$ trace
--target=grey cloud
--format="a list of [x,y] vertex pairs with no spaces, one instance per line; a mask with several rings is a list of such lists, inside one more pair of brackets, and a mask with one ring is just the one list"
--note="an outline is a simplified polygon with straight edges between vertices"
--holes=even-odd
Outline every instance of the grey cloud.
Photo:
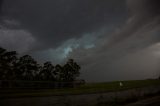
[[[139,58],[144,55],[140,53],[143,51],[143,48],[146,53],[145,58],[149,59],[153,57],[154,53],[153,55],[150,50],[146,49],[148,47],[160,41],[159,32],[160,34],[160,16],[159,12],[160,8],[158,6],[160,3],[158,0],[152,1],[154,0],[141,0],[143,1],[135,0],[130,0],[126,2],[129,7],[130,13],[129,12],[130,16],[129,18],[124,25],[120,30],[116,31],[109,36],[103,37],[101,41],[103,45],[96,45],[96,47],[92,49],[88,50],[84,50],[80,49],[76,50],[70,54],[70,57],[72,57],[78,60],[84,67],[84,74],[85,78],[91,81],[95,81],[99,79],[97,78],[103,78],[99,81],[106,80],[113,80],[117,78],[117,80],[121,79],[123,80],[129,78],[134,79],[138,78],[137,79],[149,77],[154,77],[147,74],[145,73],[145,69],[147,69],[143,66],[146,64],[144,58]],[[154,73],[157,69],[155,65],[147,63],[152,69],[148,72],[150,73]],[[137,62],[140,60],[144,62],[141,63],[137,63],[137,67],[132,64],[134,57]],[[136,74],[140,72],[144,72],[138,76],[139,75]],[[156,57],[153,60],[156,65],[157,61],[155,62]],[[128,76],[123,76],[125,72]],[[128,74],[134,72],[135,70],[135,74]],[[125,67],[128,68],[124,71]],[[121,61],[118,64],[117,61]],[[140,64],[139,67],[138,69],[138,64]],[[79,55],[79,54],[83,54],[84,55]],[[95,77],[95,79],[93,78],[91,77]],[[131,64],[133,65],[128,65]],[[116,67],[118,68],[113,68]]]
[[31,50],[34,44],[35,42],[36,44],[36,41],[32,35],[32,34],[27,31],[23,30],[14,30],[2,28],[0,30],[0,43],[1,47],[6,48],[6,49],[15,51],[15,50],[22,54],[26,53],[30,50]]
[[[48,60],[53,62],[54,63],[63,63],[68,57],[68,56],[71,52],[81,48],[86,50],[89,49],[94,48],[96,44],[97,40],[98,37],[96,36],[100,36],[103,32],[104,34],[103,30],[101,31],[100,31],[96,33],[95,32],[93,33],[89,33],[85,34],[81,37],[77,39],[74,38],[66,41],[60,46],[55,49],[51,48],[47,50],[37,51],[38,52],[33,52],[32,55],[42,62],[46,61]],[[80,54],[79,57],[81,57]]]
[[1,11],[4,0],[0,0],[0,15],[2,11]]
[[[155,16],[160,14],[160,6],[159,8],[160,1],[158,0],[139,0],[141,1],[137,0],[127,0],[127,5],[128,3],[129,8],[134,16],[136,14],[143,16],[141,15]],[[147,16],[146,18],[148,18]]]
[[[153,44],[157,42],[159,42],[160,39],[158,35],[159,34],[160,14],[156,11],[159,11],[159,8],[157,7],[158,1],[144,0],[138,1],[140,0],[128,0],[127,3],[130,13],[128,14],[131,14],[129,18],[126,22],[123,27],[113,33],[108,37],[108,36],[103,37],[101,41],[99,42],[103,42],[103,45],[98,46],[98,44],[96,49],[91,50],[91,51],[93,55],[95,51],[96,56],[97,54],[102,57],[109,55],[108,56],[110,59],[111,57],[110,55],[113,55],[114,58],[119,57],[122,55],[129,53],[129,51],[136,51],[137,48],[138,50]],[[92,55],[86,58],[92,57]],[[149,6],[150,8],[148,9],[147,7]],[[117,57],[117,52],[118,52],[118,56]],[[99,58],[97,55],[96,58]],[[86,59],[89,60],[91,59]]]
[[[78,38],[85,33],[89,33],[100,28],[104,26],[114,24],[112,23],[113,21],[115,25],[126,18],[126,15],[124,11],[126,11],[124,4],[125,0],[118,1],[116,0],[100,0],[102,1],[96,0],[48,0],[13,0],[6,0],[4,1],[3,10],[4,16],[5,18],[14,19],[20,21],[23,27],[29,30],[40,43],[40,48],[47,48],[52,47],[56,47],[60,45],[65,41],[71,38]],[[121,15],[121,17],[118,16]]]
[[[152,49],[146,48],[159,42],[160,25],[160,15],[159,0],[66,0],[9,0],[5,0],[2,7],[2,21],[6,27],[14,26],[15,30],[20,30],[22,29],[26,31],[26,29],[32,34],[30,35],[22,33],[28,38],[32,38],[35,39],[36,43],[33,42],[26,46],[29,48],[31,54],[35,57],[40,60],[49,60],[54,58],[53,62],[58,62],[68,58],[74,58],[82,67],[82,77],[90,81],[103,81],[112,80],[127,79],[131,78],[134,79],[152,77],[155,75],[149,75],[150,71],[148,69],[146,73],[145,72],[144,63],[149,60],[153,57]],[[148,67],[149,65],[154,74],[157,61],[154,57],[152,61],[155,64],[151,64],[147,63]],[[34,50],[39,50],[34,53],[32,47],[35,47]],[[137,75],[139,72],[144,72],[144,74]],[[11,39],[8,35],[8,42]],[[126,77],[124,73],[129,74]],[[126,5],[127,3],[128,9],[127,11]],[[138,63],[140,59],[142,63]],[[14,23],[20,23],[17,25]],[[101,32],[101,28],[103,31]],[[139,67],[135,68],[139,65]]]
[[126,24],[122,30],[121,28],[121,32],[118,33],[113,35],[109,42],[108,46],[111,46],[116,44],[122,41],[131,36],[136,32],[146,25],[147,24],[154,21],[154,20],[158,20],[157,23],[157,25],[160,24],[158,19],[160,19],[159,17],[160,15],[160,6],[159,8],[160,1],[158,0],[139,0],[141,1],[137,0],[127,0],[127,3],[131,18],[130,16],[129,20],[126,23]]
[[82,75],[82,77],[88,80],[88,81],[95,82],[107,81],[128,80],[147,79],[150,78],[157,78],[160,73],[158,70],[159,70],[159,58],[151,53],[153,52],[152,47],[151,47],[144,50],[137,52],[133,54],[128,55],[122,58],[117,60],[112,64],[107,63],[106,61],[101,58],[102,61],[101,62],[94,65],[92,65],[88,67],[84,67],[85,69],[83,70],[85,70]]

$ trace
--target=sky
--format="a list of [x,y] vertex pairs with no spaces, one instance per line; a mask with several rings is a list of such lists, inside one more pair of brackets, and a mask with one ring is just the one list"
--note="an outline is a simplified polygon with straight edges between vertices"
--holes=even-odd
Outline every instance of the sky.
[[90,82],[100,82],[118,80],[131,80],[157,78],[160,74],[160,42],[159,44],[160,38],[159,36],[160,32],[160,0],[0,0],[0,46],[9,50],[16,50],[21,55],[28,54],[34,57],[40,63],[47,61],[52,61],[53,64],[63,64],[67,59],[72,58],[81,66],[81,74],[80,78]]

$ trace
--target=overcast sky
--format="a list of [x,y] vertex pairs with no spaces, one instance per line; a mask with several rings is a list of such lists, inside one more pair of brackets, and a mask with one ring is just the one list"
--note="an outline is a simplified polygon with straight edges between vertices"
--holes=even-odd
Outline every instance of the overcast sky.
[[158,77],[160,68],[159,66],[160,62],[160,36],[159,38],[160,30],[160,0],[0,0],[0,46],[10,50],[17,50],[20,55],[29,54],[33,56],[40,63],[47,61],[52,61],[54,65],[58,63],[63,64],[68,58],[72,58],[82,66],[81,77],[90,82],[103,81],[121,80],[142,79]]

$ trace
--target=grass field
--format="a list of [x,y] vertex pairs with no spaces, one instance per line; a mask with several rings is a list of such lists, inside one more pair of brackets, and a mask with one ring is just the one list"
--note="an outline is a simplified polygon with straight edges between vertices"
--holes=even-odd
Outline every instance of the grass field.
[[[21,97],[27,97],[44,96],[50,96],[67,95],[74,95],[85,94],[96,93],[111,92],[124,90],[137,88],[142,87],[144,87],[156,85],[160,85],[160,80],[135,80],[133,81],[117,81],[113,82],[99,83],[88,83],[84,85],[74,88],[55,89],[36,89],[38,90],[32,89],[26,89],[20,90],[16,89],[0,90],[0,98],[4,98]],[[120,86],[120,82],[124,83],[123,84],[123,86]]]

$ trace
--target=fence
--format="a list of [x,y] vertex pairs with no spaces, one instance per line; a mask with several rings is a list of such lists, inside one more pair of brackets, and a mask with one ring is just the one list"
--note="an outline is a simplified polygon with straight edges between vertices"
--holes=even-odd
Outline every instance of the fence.
[[28,88],[26,89],[31,88],[37,88],[41,89],[50,88],[59,88],[72,87],[76,87],[85,83],[83,80],[76,81],[70,82],[62,82],[46,81],[27,81],[13,80],[15,81],[7,80],[0,80],[0,87],[1,89],[12,88],[18,88],[23,89]]

